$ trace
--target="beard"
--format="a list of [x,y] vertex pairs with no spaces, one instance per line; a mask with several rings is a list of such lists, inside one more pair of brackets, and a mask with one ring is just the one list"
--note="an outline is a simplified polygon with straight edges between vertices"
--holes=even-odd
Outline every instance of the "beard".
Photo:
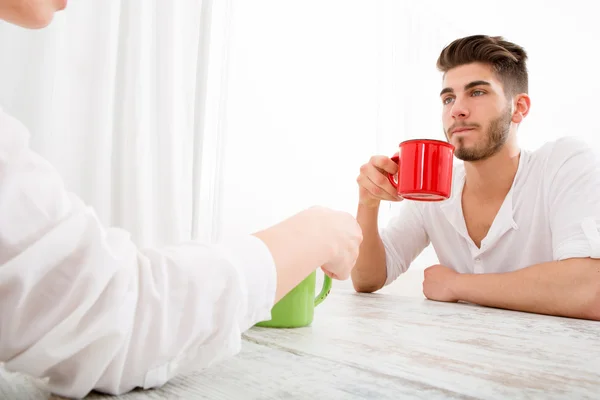
[[[508,139],[509,135],[512,116],[510,108],[507,108],[499,117],[491,121],[488,129],[483,139],[477,143],[472,147],[465,147],[465,138],[459,136],[455,150],[454,156],[463,161],[471,162],[484,160],[498,153]],[[445,136],[448,137],[448,132]]]

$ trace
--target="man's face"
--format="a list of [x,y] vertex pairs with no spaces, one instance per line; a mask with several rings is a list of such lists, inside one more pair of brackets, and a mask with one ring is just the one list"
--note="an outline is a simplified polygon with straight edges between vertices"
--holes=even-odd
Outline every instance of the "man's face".
[[444,131],[447,139],[455,148],[455,156],[464,161],[476,161],[483,160],[497,153],[508,139],[512,118],[512,110],[511,103],[506,99],[502,84],[496,77],[491,67],[484,64],[474,63],[453,68],[446,73],[443,80],[443,89],[440,95],[443,106],[442,118]]
[[67,0],[0,0],[0,19],[27,28],[36,29],[46,27],[52,20],[55,12],[64,9],[67,4]]

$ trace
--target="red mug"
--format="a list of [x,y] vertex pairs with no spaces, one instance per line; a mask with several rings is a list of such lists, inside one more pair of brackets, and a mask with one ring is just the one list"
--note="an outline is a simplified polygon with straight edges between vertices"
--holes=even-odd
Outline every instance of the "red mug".
[[405,141],[399,144],[399,151],[391,159],[398,164],[397,183],[392,174],[387,174],[389,180],[396,189],[398,194],[405,199],[420,201],[441,201],[449,198],[451,193],[453,166],[454,146],[446,142],[430,139],[416,139]]

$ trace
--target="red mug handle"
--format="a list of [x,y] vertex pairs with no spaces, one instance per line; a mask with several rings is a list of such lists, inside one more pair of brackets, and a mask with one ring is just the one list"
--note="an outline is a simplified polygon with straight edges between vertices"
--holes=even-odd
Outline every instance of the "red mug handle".
[[[386,172],[387,176],[388,179],[394,188],[398,189],[398,184],[394,178],[394,175],[391,174]],[[400,162],[399,155],[400,154],[396,153],[390,159],[398,165],[398,170],[400,167]]]

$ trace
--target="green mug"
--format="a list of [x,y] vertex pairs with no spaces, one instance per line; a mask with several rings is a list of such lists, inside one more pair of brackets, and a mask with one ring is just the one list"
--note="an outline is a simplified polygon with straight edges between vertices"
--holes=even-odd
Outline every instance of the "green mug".
[[256,326],[262,327],[283,328],[292,328],[308,326],[312,323],[314,314],[314,308],[320,304],[328,295],[332,286],[332,281],[329,276],[324,275],[323,286],[320,293],[315,298],[316,284],[316,271],[314,271],[298,285],[279,301],[274,305],[271,311],[271,319],[257,323]]

